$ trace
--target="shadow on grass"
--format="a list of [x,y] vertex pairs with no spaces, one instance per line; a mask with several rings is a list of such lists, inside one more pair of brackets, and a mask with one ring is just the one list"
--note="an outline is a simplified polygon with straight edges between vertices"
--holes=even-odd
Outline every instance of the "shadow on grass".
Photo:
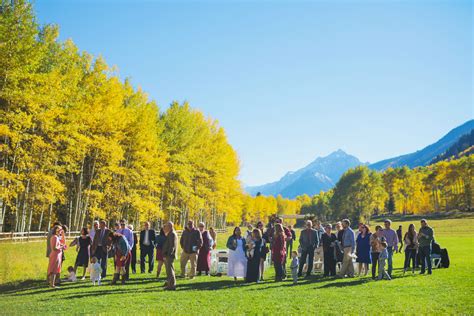
[[43,289],[47,288],[48,285],[46,280],[26,280],[24,281],[17,282],[13,282],[2,284],[0,286],[0,293],[5,294],[16,294],[20,291],[27,291],[39,289]]
[[355,286],[367,283],[368,282],[372,281],[372,279],[370,278],[361,278],[357,279],[351,279],[346,281],[340,282],[334,282],[322,285],[323,286],[316,287],[316,289],[333,288],[338,288],[351,286]]
[[[89,280],[85,281],[71,282],[62,282],[58,289],[54,289],[50,288],[45,280],[26,280],[19,282],[13,282],[1,285],[0,286],[0,293],[8,295],[9,294],[17,296],[28,296],[38,294],[46,293],[55,291],[56,292],[64,290],[74,289],[89,288],[93,286]],[[125,286],[128,285],[140,285],[149,283],[153,283],[162,284],[155,278],[133,278],[126,282]],[[110,286],[111,279],[109,277],[106,281],[105,279],[100,287],[101,288]],[[136,291],[135,287],[133,291]],[[97,294],[97,291],[93,292]],[[121,282],[119,280],[118,284]]]
[[[89,284],[90,291],[83,291],[79,293],[74,293],[66,292],[63,296],[60,289],[55,296],[58,299],[65,300],[78,299],[100,295],[100,296],[119,295],[134,293],[154,293],[165,292],[162,288],[162,283],[155,280],[156,285],[138,289],[134,287],[127,286],[128,283],[124,285],[118,285],[113,287],[106,285],[91,287]],[[250,285],[240,281],[236,282],[232,280],[224,280],[217,282],[206,282],[177,284],[177,291],[186,291],[215,290],[232,288]],[[50,300],[50,298],[45,298],[44,301]]]

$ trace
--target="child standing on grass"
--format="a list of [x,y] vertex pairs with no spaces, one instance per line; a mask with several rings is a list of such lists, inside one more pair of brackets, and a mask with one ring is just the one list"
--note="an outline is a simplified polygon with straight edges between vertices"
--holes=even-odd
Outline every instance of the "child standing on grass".
[[386,261],[388,257],[388,253],[387,248],[388,244],[384,241],[382,242],[381,243],[381,252],[380,252],[378,261],[379,267],[379,273],[378,280],[382,280],[384,277],[388,280],[391,280],[391,278],[385,269],[385,267]]
[[96,257],[92,257],[91,259],[90,274],[90,279],[94,286],[97,282],[98,285],[101,285],[101,277],[102,269],[100,263],[98,262]]
[[292,259],[290,267],[292,275],[293,280],[293,284],[296,285],[297,283],[298,276],[299,260],[297,251],[292,251],[291,253]]

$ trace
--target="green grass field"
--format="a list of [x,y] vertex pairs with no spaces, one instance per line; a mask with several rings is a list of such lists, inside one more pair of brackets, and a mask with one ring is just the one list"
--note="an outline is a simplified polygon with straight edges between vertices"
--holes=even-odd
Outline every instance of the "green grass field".
[[[374,281],[369,277],[358,277],[351,279],[324,279],[317,273],[310,279],[301,279],[297,286],[291,286],[290,280],[279,283],[271,281],[274,275],[273,268],[266,270],[266,283],[247,285],[225,277],[202,276],[191,280],[178,279],[178,289],[174,293],[161,290],[162,280],[158,281],[149,274],[136,274],[126,285],[109,286],[110,276],[101,287],[93,287],[88,280],[63,286],[59,289],[49,289],[45,281],[47,265],[44,242],[21,243],[17,244],[7,243],[0,244],[0,314],[7,315],[60,313],[65,314],[209,314],[388,314],[474,314],[474,279],[472,269],[474,262],[474,216],[462,218],[437,220],[429,220],[435,231],[435,237],[443,248],[448,248],[451,261],[451,268],[434,270],[433,275],[402,275],[403,254],[396,254],[394,264],[394,279],[390,281]],[[75,258],[75,251],[67,250],[65,266],[72,264]],[[394,222],[394,228],[402,223],[405,231],[411,221]],[[226,236],[220,236],[219,249],[224,247]],[[174,265],[180,273],[177,261]],[[419,228],[419,221],[414,224]]]

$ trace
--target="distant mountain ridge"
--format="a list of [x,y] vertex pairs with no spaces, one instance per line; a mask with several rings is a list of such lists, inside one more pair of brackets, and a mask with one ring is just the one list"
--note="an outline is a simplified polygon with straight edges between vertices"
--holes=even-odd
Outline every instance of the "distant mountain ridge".
[[473,128],[474,130],[474,120],[471,120],[453,129],[438,141],[418,151],[396,157],[383,160],[369,165],[369,168],[381,171],[385,170],[390,167],[394,168],[397,167],[407,166],[411,168],[429,165],[434,158],[444,153],[464,135],[470,133]]
[[442,154],[438,155],[433,159],[431,160],[430,165],[440,161],[444,160],[455,159],[472,154],[474,151],[474,128],[469,133],[462,136]]
[[340,149],[324,157],[319,157],[305,167],[293,172],[289,172],[283,176],[280,180],[259,186],[254,186],[246,187],[246,191],[251,195],[255,195],[259,192],[264,195],[271,195],[276,196],[279,194],[286,198],[294,198],[299,195],[305,194],[312,195],[319,193],[321,191],[326,191],[332,188],[346,170],[364,164],[358,160],[355,156],[349,155]]
[[[344,172],[351,168],[364,164],[359,159],[354,156],[350,155],[339,149],[325,157],[319,157],[305,167],[293,172],[289,172],[283,176],[280,180],[270,183],[258,186],[249,186],[244,189],[251,195],[255,195],[259,192],[264,195],[271,195],[276,196],[280,194],[286,198],[294,198],[299,195],[305,194],[312,195],[317,194],[321,191],[326,191],[333,188]],[[473,151],[474,120],[470,120],[465,123],[453,129],[436,142],[418,151],[392,158],[386,159],[372,164],[364,163],[372,169],[382,171],[390,167],[399,167],[406,166],[413,168],[420,166],[425,166],[437,161],[447,159],[454,156],[470,155]]]

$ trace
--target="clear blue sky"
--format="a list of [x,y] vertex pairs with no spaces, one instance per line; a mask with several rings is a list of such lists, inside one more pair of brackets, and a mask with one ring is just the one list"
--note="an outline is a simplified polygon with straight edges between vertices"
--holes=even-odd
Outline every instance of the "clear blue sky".
[[279,179],[286,171],[298,169],[316,158],[340,148],[364,161],[372,162],[417,150],[438,139],[451,129],[473,117],[473,9],[471,1],[342,1],[300,2],[287,1],[197,2],[36,0],[34,4],[40,23],[54,23],[60,25],[61,39],[72,38],[81,50],[103,55],[108,63],[118,67],[121,77],[131,77],[134,84],[142,87],[164,110],[172,100],[189,101],[192,106],[217,119],[226,130],[231,143],[238,152],[242,163],[241,179],[246,184],[260,184]]

